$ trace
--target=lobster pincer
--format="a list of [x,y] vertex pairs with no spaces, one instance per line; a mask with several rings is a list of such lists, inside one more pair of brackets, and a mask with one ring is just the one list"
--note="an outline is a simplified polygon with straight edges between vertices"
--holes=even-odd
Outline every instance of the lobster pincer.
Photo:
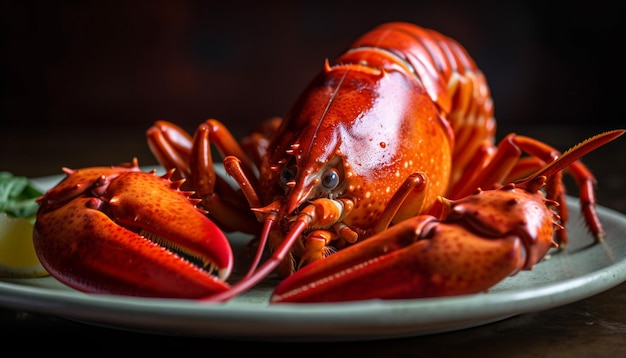
[[[360,243],[306,266],[279,284],[272,297],[272,302],[305,302],[344,301],[377,298],[385,299],[424,298],[467,294],[485,291],[503,279],[523,269],[529,269],[546,254],[549,249],[557,246],[552,240],[553,228],[557,227],[558,217],[547,208],[540,196],[535,197],[511,184],[498,190],[482,191],[458,201],[443,199],[447,212],[441,220],[431,215],[420,215],[407,219]],[[513,214],[501,222],[494,222],[493,211],[507,210]],[[520,214],[535,211],[539,213],[529,220]]]
[[206,216],[204,211],[196,207],[197,201],[188,197],[192,193],[178,190],[183,181],[170,181],[171,171],[160,177],[154,172],[141,172],[135,160],[131,166],[94,167],[75,170],[65,169],[67,177],[37,200],[40,206],[33,233],[34,247],[43,266],[56,278],[69,286],[84,292],[153,297],[199,297],[228,290],[230,286],[225,281],[232,270],[233,256],[230,245],[222,231]]

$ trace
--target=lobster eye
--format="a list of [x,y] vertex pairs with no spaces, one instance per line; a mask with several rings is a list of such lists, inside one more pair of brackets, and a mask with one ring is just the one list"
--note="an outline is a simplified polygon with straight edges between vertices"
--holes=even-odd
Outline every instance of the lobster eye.
[[328,190],[330,190],[334,189],[338,186],[340,178],[338,172],[335,168],[330,168],[323,174],[321,183],[324,188]]
[[295,165],[291,165],[293,166],[288,166],[282,169],[279,176],[280,182],[284,185],[294,180],[296,176],[297,168]]

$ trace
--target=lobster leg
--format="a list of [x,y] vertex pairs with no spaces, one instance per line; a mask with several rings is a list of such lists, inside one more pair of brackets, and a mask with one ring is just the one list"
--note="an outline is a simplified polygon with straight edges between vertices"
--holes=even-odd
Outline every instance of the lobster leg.
[[270,139],[278,129],[283,121],[282,117],[273,117],[260,123],[257,127],[246,136],[241,139],[241,146],[250,156],[257,168],[261,167],[264,157],[267,155]]
[[247,158],[242,149],[227,129],[218,120],[208,120],[200,125],[192,138],[178,126],[166,121],[157,121],[147,132],[149,146],[159,162],[168,170],[177,169],[180,176],[186,179],[185,189],[194,191],[196,197],[202,199],[202,206],[208,211],[211,218],[226,231],[240,231],[248,233],[258,233],[259,225],[254,216],[245,205],[240,193],[233,188],[230,183],[215,172],[211,148],[213,144],[223,156],[235,156],[242,162],[241,171],[250,182],[253,188],[257,187],[256,177],[253,170],[253,164]]
[[[549,163],[554,161],[562,154],[554,148],[544,143],[528,137],[512,134],[508,134],[499,144],[496,151],[491,155],[482,168],[471,171],[479,174],[460,182],[446,195],[451,198],[460,198],[468,195],[478,188],[489,188],[493,185],[510,182],[528,175]],[[594,191],[595,179],[589,170],[580,160],[576,160],[567,168],[573,175],[580,188],[579,194],[581,203],[581,208],[590,231],[598,241],[605,233],[595,210],[596,201]],[[565,187],[561,179],[562,174],[558,172],[550,176],[546,189],[548,198],[559,202],[559,213],[561,217],[562,223],[566,223],[568,219],[567,205],[565,201]],[[558,234],[558,241],[565,246],[567,242],[567,233],[561,230]],[[522,151],[529,153],[531,157],[520,158]]]
[[172,123],[165,121],[157,121],[154,125],[147,130],[147,141],[150,149],[160,163],[164,166],[166,170],[177,169],[175,175],[178,179],[189,177],[191,172],[188,159],[191,152],[192,138],[180,127]]
[[424,199],[424,194],[427,183],[427,179],[423,173],[414,173],[407,177],[404,182],[396,192],[389,202],[385,209],[379,218],[374,228],[374,232],[377,233],[384,231],[390,226],[395,216],[399,209],[408,202],[407,198],[411,197],[411,202],[408,203],[412,208],[414,213],[420,213],[422,210]]

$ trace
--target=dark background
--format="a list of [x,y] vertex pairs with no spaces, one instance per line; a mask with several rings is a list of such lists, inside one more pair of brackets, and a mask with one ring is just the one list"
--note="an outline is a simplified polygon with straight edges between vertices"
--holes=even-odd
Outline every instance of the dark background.
[[[324,58],[335,58],[360,35],[382,22],[403,20],[434,28],[458,40],[468,49],[487,76],[494,99],[500,137],[512,130],[539,138],[562,149],[605,128],[623,127],[624,79],[623,50],[624,14],[616,4],[600,1],[560,5],[544,2],[496,1],[409,1],[385,0],[379,3],[308,0],[280,6],[261,1],[255,6],[243,6],[241,1],[143,1],[0,1],[0,169],[28,176],[59,174],[61,166],[77,167],[112,164],[138,157],[142,165],[155,163],[145,143],[145,130],[157,119],[173,120],[192,132],[201,121],[211,117],[224,121],[239,136],[266,117],[284,114],[306,83],[322,68]],[[446,334],[384,341],[346,343],[314,342],[309,344],[261,343],[155,336],[86,325],[47,315],[0,309],[0,322],[6,342],[54,336],[60,344],[6,345],[20,354],[74,351],[72,339],[77,337],[102,351],[129,350],[116,341],[132,342],[131,352],[218,352],[230,356],[246,356],[251,346],[262,355],[284,356],[313,351],[328,357],[356,355],[363,357],[444,355],[457,356],[623,356],[626,286],[622,284],[608,292],[558,308],[522,315],[490,325]],[[584,158],[599,179],[598,203],[626,214],[626,177],[622,158],[626,157],[626,138],[621,138]]]
[[[282,116],[305,85],[321,69],[325,58],[335,58],[364,32],[386,21],[407,21],[435,29],[454,38],[466,47],[488,78],[494,99],[500,134],[534,124],[566,126],[591,123],[607,129],[621,123],[624,79],[621,51],[624,14],[616,5],[599,1],[583,5],[522,2],[412,1],[387,0],[375,6],[366,2],[300,1],[295,4],[269,5],[262,1],[250,6],[237,1],[154,1],[4,1],[0,6],[0,151],[0,169],[17,171],[23,175],[57,174],[61,166],[86,166],[117,163],[137,156],[142,164],[154,163],[145,143],[145,130],[157,119],[172,120],[192,132],[203,119],[216,118],[226,123],[239,138],[259,121],[272,116]],[[57,159],[40,162],[37,158],[42,151],[55,151]],[[572,135],[571,145],[585,136]],[[6,150],[16,150],[20,158]]]

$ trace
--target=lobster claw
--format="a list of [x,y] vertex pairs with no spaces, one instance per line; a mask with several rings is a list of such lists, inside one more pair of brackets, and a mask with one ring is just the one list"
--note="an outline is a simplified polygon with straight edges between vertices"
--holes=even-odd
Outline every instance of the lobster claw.
[[[405,299],[456,295],[481,292],[519,269],[524,260],[518,239],[512,236],[499,240],[491,240],[479,237],[469,230],[453,225],[438,223],[434,217],[423,215],[408,219],[375,236],[304,267],[277,286],[271,298],[271,303],[290,302],[332,302],[371,299]],[[490,256],[475,256],[488,251]]]
[[[225,282],[233,267],[233,256],[231,248],[225,236],[188,197],[189,193],[177,190],[181,183],[169,181],[170,173],[163,176],[118,167],[101,169],[97,167],[68,171],[68,178],[38,199],[40,206],[33,233],[34,246],[41,263],[55,278],[73,288],[86,292],[152,297],[194,298],[225,291],[231,287]],[[193,264],[196,259],[214,270],[209,272]],[[94,180],[83,180],[98,175]],[[72,197],[65,198],[70,191]]]
[[505,278],[523,269],[530,269],[529,257],[541,256],[534,251],[546,251],[552,246],[551,231],[546,233],[547,240],[540,240],[529,244],[523,223],[520,231],[514,227],[521,226],[515,223],[513,230],[489,233],[463,221],[457,221],[460,210],[454,210],[450,220],[440,221],[433,216],[421,215],[407,219],[372,237],[304,267],[278,285],[271,298],[271,302],[332,302],[371,299],[405,299],[459,295],[483,292]]

